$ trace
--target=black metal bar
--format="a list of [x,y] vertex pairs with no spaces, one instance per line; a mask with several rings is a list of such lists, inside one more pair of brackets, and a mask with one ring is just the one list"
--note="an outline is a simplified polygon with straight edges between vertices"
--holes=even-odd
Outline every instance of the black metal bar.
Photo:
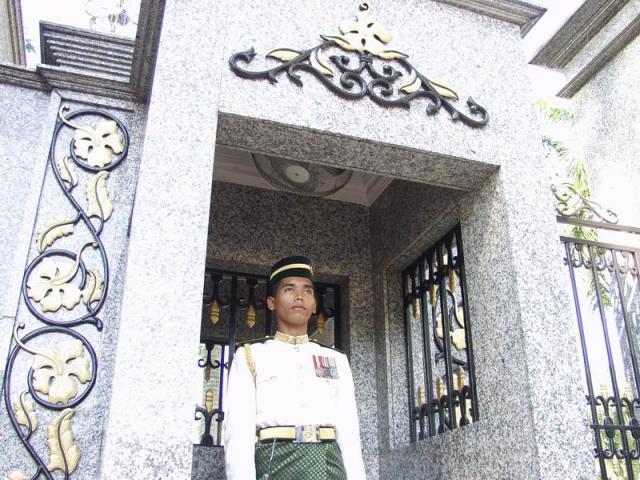
[[468,367],[469,372],[468,377],[472,409],[472,418],[475,423],[479,418],[479,409],[477,395],[474,358],[473,357],[473,348],[470,317],[466,286],[466,279],[464,253],[461,228],[459,224],[456,228],[457,258],[457,262],[460,279],[460,286],[463,308],[463,313],[465,321],[466,350]]
[[225,375],[225,351],[226,345],[222,344],[221,349],[220,362],[222,367],[220,368],[219,385],[218,405],[218,409],[220,412],[217,418],[217,430],[216,437],[217,445],[222,445],[222,441],[221,434],[222,430],[221,426],[224,419],[224,407],[223,402],[224,398],[223,396]]
[[640,228],[626,225],[621,225],[590,220],[563,217],[558,215],[556,218],[557,222],[570,225],[583,226],[593,228],[638,234],[640,234]]
[[402,303],[405,320],[405,335],[406,355],[408,379],[408,409],[410,422],[410,441],[414,443],[417,439],[415,422],[414,417],[414,410],[415,400],[414,396],[413,365],[412,338],[411,320],[406,310],[410,307],[410,297],[408,293],[408,279],[409,271],[407,270],[402,273],[403,299]]
[[[451,254],[450,250],[446,245],[450,242],[450,237],[448,234],[446,240],[437,247],[438,265],[437,273],[440,286],[440,300],[441,302],[440,309],[443,321],[442,327],[445,359],[448,408],[449,425],[449,429],[453,430],[457,427],[455,409],[453,381],[453,375],[451,346],[450,325],[448,307],[448,296],[446,280],[447,276],[446,268],[450,268],[451,258]],[[443,253],[443,247],[447,249],[447,267],[445,268]]]
[[236,326],[237,282],[237,275],[232,273],[231,278],[232,283],[231,292],[231,299],[229,303],[229,365],[231,365],[235,354],[236,332]]
[[[614,275],[618,289],[623,317],[623,320],[629,346],[629,351],[631,358],[636,391],[637,393],[640,384],[640,378],[635,344],[633,341],[633,333],[629,324],[629,319],[625,301],[624,289],[620,277],[619,267],[615,250],[610,250],[613,258]],[[636,396],[640,396],[638,392]]]
[[341,307],[342,309],[341,300],[341,289],[337,285],[333,287],[334,295],[333,294],[334,302],[334,339],[335,347],[343,350],[345,346],[342,329],[344,328],[348,328],[348,325],[342,325],[341,318]]
[[[593,245],[588,248],[591,267],[595,288],[596,297],[601,320],[609,364],[609,371],[612,383],[616,412],[619,423],[624,424],[624,418],[621,404],[619,391],[611,346],[606,318],[601,296],[600,287],[600,283],[598,277],[598,272],[594,258]],[[633,469],[629,455],[630,452],[626,436],[622,433],[621,437],[624,451],[625,464],[628,478],[633,478]]]
[[[570,242],[564,241],[567,262],[571,283],[577,320],[584,365],[588,392],[588,398],[593,424],[598,424],[598,419],[597,410],[595,400],[588,352],[582,317],[573,264],[571,260]],[[599,432],[594,432],[595,437],[598,460],[601,472],[605,480],[606,480],[606,465],[604,459],[602,441]]]
[[580,239],[569,237],[564,236],[560,236],[560,240],[563,242],[568,242],[577,245],[591,246],[600,248],[605,249],[614,249],[619,251],[632,252],[640,252],[640,248],[636,247],[623,245],[619,245],[588,240],[584,239]]
[[601,424],[591,424],[590,427],[595,430],[603,430],[607,431],[612,430],[621,430],[633,432],[640,432],[640,426],[633,426],[622,424],[607,424],[605,425]]
[[[431,349],[427,316],[428,316],[428,308],[424,307],[431,302],[427,302],[428,296],[428,283],[425,277],[425,265],[428,264],[426,257],[422,257],[418,262],[420,286],[420,319],[422,327],[424,375],[424,385],[426,405],[431,405],[434,396],[432,384]],[[430,437],[436,435],[435,426],[435,419],[433,415],[428,415],[428,432]]]

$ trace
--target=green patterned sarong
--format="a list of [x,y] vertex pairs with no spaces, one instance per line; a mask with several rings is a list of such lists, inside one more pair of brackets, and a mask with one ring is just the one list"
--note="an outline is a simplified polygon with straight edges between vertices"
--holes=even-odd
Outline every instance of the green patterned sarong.
[[[271,465],[271,480],[347,480],[343,464],[341,452],[336,442],[308,443],[293,443],[289,441],[276,441],[274,456]],[[255,454],[256,480],[263,480],[268,472],[273,441],[257,442]]]

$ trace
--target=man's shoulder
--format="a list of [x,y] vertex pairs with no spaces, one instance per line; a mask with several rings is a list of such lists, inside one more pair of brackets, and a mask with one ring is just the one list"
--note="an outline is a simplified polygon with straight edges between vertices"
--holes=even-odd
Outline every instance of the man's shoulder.
[[275,337],[270,336],[266,336],[264,337],[236,342],[235,347],[237,351],[246,345],[255,346],[263,345],[267,342],[271,340]]
[[321,350],[325,350],[327,352],[332,352],[335,356],[336,352],[340,356],[345,356],[346,358],[346,353],[339,349],[333,346],[329,346],[321,343],[318,341],[314,339],[310,339],[310,343],[311,342],[317,346],[320,347]]

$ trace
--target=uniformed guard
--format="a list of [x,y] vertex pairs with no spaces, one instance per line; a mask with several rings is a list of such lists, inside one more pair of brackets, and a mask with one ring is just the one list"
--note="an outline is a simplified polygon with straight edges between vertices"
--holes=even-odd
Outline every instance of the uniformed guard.
[[306,326],[317,308],[313,281],[314,273],[309,259],[300,255],[279,260],[272,268],[269,281],[270,295],[267,299],[267,307],[275,313],[277,328],[276,336],[245,344],[237,350],[231,367],[225,403],[225,446],[226,480],[365,480],[359,433],[359,426],[352,375],[347,357],[340,352],[309,340]]

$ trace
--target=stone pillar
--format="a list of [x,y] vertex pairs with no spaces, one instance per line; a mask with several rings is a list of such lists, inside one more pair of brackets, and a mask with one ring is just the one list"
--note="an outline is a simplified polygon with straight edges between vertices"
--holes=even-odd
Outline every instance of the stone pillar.
[[22,34],[22,16],[19,0],[6,0],[0,3],[0,63],[7,63],[26,64],[25,56],[24,41]]
[[199,337],[204,268],[217,120],[220,63],[224,33],[219,27],[225,2],[167,0],[152,91],[148,108],[144,147],[132,220],[127,269],[108,423],[105,433],[100,479],[190,479],[191,473],[194,399],[198,388],[192,374]]

